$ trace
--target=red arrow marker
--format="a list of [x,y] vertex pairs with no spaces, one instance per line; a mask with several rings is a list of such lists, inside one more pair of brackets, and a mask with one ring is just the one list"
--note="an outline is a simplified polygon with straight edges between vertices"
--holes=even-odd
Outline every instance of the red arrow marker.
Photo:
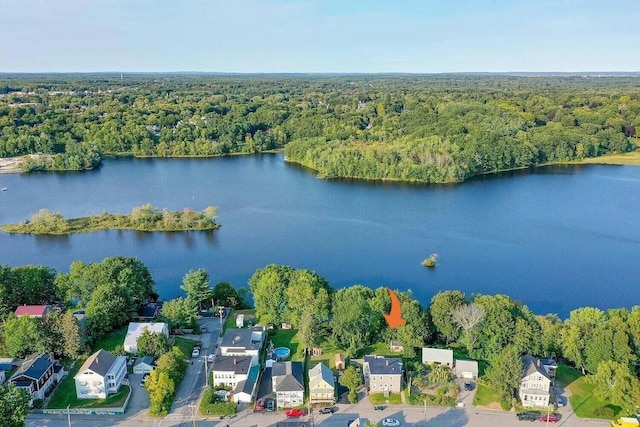
[[401,308],[400,303],[397,297],[393,291],[389,287],[388,289],[391,299],[391,310],[390,314],[383,314],[390,328],[394,329],[406,323],[406,320],[402,318]]

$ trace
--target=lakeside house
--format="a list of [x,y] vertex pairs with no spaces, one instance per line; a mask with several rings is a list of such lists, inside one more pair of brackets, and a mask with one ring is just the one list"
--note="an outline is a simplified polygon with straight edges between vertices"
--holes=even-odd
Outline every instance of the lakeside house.
[[401,358],[391,358],[382,356],[370,355],[364,357],[364,367],[363,372],[366,385],[370,393],[375,393],[380,392],[387,393],[391,392],[396,393],[401,393],[402,385],[403,363]]
[[310,403],[322,403],[335,404],[335,378],[333,372],[323,363],[319,363],[308,371]]
[[137,342],[139,338],[145,330],[147,330],[152,333],[164,333],[168,338],[169,334],[168,324],[162,322],[152,323],[141,323],[133,322],[129,324],[126,336],[124,342],[124,351],[129,353],[136,354],[138,353]]
[[127,373],[127,365],[125,356],[116,356],[103,349],[100,349],[89,357],[80,368],[74,378],[76,391],[76,395],[78,399],[105,399],[109,394],[118,393]]
[[15,317],[21,317],[25,316],[33,318],[42,318],[51,311],[51,307],[48,305],[23,305],[17,307],[15,311]]
[[296,362],[289,361],[285,362],[277,362],[272,365],[272,390],[276,397],[277,407],[282,408],[299,406],[304,404],[304,385],[303,366],[301,362]]
[[551,401],[552,389],[553,381],[555,377],[555,362],[548,360],[543,361],[529,354],[525,354],[522,359],[523,363],[523,371],[519,391],[519,397],[523,406],[528,407],[547,407]]
[[257,365],[259,362],[259,355],[262,350],[265,340],[265,330],[260,326],[256,326],[250,329],[227,329],[220,345],[220,355],[225,356],[251,356],[252,360],[252,365]]
[[18,388],[26,389],[31,398],[31,405],[35,399],[43,399],[48,395],[51,388],[55,383],[61,381],[67,373],[62,366],[49,355],[45,354],[41,355],[37,355],[24,361],[21,366],[12,376],[8,381],[14,384]]

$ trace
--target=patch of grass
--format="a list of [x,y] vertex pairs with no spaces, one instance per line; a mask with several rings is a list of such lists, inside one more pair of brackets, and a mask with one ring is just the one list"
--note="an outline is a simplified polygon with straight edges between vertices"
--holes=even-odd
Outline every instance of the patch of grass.
[[335,355],[338,353],[346,354],[345,350],[335,347],[332,343],[327,340],[323,340],[319,345],[322,349],[322,355],[318,356],[312,356],[310,366],[312,367],[316,365],[317,363],[322,362],[331,369],[335,369]]
[[616,154],[606,155],[598,157],[592,158],[586,158],[574,163],[599,164],[629,165],[640,165],[640,151],[634,151],[628,153],[620,154]]
[[196,341],[190,339],[179,337],[175,337],[174,346],[178,346],[188,360],[191,356],[191,355],[196,343]]
[[128,325],[126,325],[116,330],[115,330],[108,335],[102,338],[95,343],[93,347],[95,351],[96,350],[103,349],[112,353],[113,353],[117,346],[122,346],[128,329]]
[[594,394],[594,386],[586,381],[586,378],[577,369],[564,365],[559,365],[556,372],[556,378],[557,382],[565,386],[571,393],[570,401],[576,415],[582,418],[593,418],[610,419],[619,416],[621,408],[616,406]]
[[123,405],[130,390],[129,386],[123,385],[117,393],[110,395],[105,399],[77,399],[76,394],[74,377],[85,360],[78,360],[73,368],[66,377],[59,385],[47,406],[50,409],[66,409],[69,404],[71,408],[99,408],[120,407]]
[[392,404],[401,404],[402,402],[402,398],[400,393],[390,393],[388,399],[389,403]]
[[372,404],[376,405],[385,404],[386,402],[386,398],[383,393],[370,393],[369,395],[369,399]]
[[304,358],[304,354],[300,353],[301,349],[302,349],[298,338],[296,329],[275,329],[269,331],[269,335],[268,339],[272,342],[274,347],[288,347],[291,351],[291,359],[295,361],[302,361]]
[[473,404],[475,406],[490,406],[491,404],[498,403],[500,399],[500,395],[497,391],[482,383],[478,382],[477,385],[477,389],[474,397]]

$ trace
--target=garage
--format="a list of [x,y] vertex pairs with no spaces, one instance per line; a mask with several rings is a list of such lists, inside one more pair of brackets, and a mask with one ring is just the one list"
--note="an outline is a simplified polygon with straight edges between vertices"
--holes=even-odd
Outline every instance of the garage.
[[154,362],[155,360],[153,356],[145,356],[137,359],[133,367],[133,374],[143,374],[150,373],[155,367]]

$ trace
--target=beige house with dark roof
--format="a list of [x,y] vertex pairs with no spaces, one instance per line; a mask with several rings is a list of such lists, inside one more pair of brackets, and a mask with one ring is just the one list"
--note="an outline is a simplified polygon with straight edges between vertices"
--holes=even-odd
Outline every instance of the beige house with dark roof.
[[370,393],[387,393],[391,392],[398,393],[402,390],[402,382],[403,366],[402,359],[398,358],[391,358],[380,356],[371,355],[364,357],[364,367],[363,372],[366,386],[368,387]]

